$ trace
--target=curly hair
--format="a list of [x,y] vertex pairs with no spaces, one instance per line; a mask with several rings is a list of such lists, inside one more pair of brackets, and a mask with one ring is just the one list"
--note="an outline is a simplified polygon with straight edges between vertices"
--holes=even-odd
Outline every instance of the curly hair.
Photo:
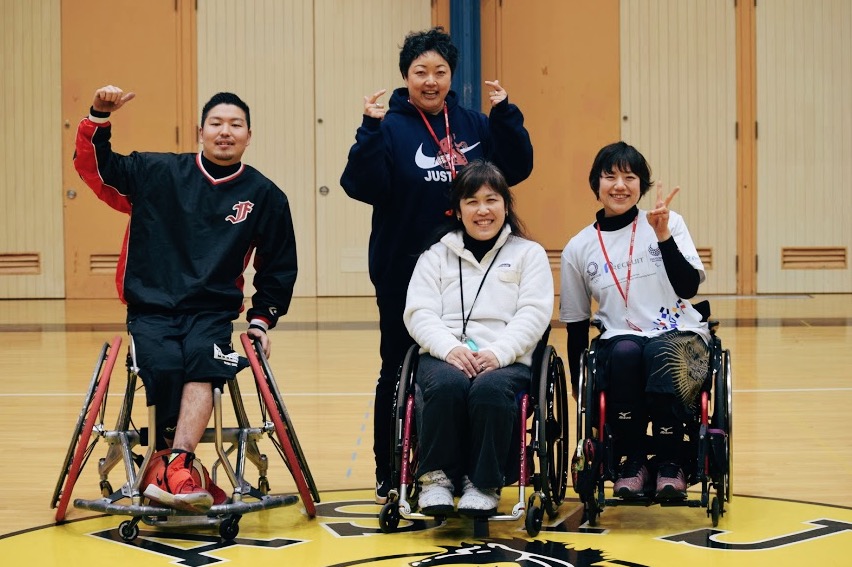
[[406,78],[413,61],[425,53],[433,51],[446,60],[450,68],[451,73],[454,73],[458,60],[459,54],[458,49],[453,43],[450,35],[446,33],[442,27],[438,26],[428,30],[408,33],[400,50],[399,66],[402,77]]

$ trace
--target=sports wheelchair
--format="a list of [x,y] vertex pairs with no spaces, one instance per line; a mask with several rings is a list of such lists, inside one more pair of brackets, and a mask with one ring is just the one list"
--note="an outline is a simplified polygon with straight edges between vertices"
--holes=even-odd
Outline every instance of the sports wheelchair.
[[[118,534],[125,541],[133,541],[139,534],[139,521],[151,526],[178,527],[217,526],[222,540],[231,541],[238,535],[240,518],[246,513],[294,504],[299,500],[295,495],[271,494],[267,474],[269,462],[258,446],[258,441],[267,435],[292,475],[308,517],[313,518],[320,498],[274,377],[259,342],[242,333],[240,339],[247,357],[240,357],[240,364],[251,368],[259,401],[262,425],[251,428],[236,379],[226,381],[237,423],[236,427],[223,427],[222,410],[222,390],[214,388],[214,427],[206,429],[200,442],[214,444],[217,457],[210,471],[214,480],[220,466],[234,489],[227,502],[213,506],[206,514],[194,514],[151,503],[144,496],[140,484],[155,451],[153,426],[156,422],[155,406],[148,407],[148,427],[135,428],[131,417],[139,370],[131,336],[126,360],[127,381],[115,428],[110,431],[105,424],[108,391],[112,372],[119,355],[122,339],[118,336],[102,346],[51,501],[51,508],[56,508],[56,522],[64,520],[74,486],[99,440],[103,439],[108,444],[106,455],[98,460],[99,487],[102,497],[95,500],[75,499],[74,507],[114,515],[127,515],[133,518],[120,522]],[[107,476],[121,462],[125,471],[124,483],[115,491]],[[259,478],[255,487],[245,479],[246,458],[257,467]],[[138,445],[148,447],[144,457],[132,451]],[[236,450],[235,467],[229,458]]]
[[[629,499],[606,498],[604,482],[617,480],[621,465],[621,455],[615,454],[612,435],[607,420],[606,392],[597,390],[597,338],[593,339],[581,357],[577,409],[577,444],[571,467],[573,487],[584,506],[584,518],[592,526],[596,526],[600,515],[606,506],[633,505],[649,506],[655,504],[670,506],[704,507],[715,528],[725,512],[725,503],[732,500],[731,480],[733,465],[732,438],[733,429],[731,356],[729,350],[724,349],[717,334],[718,322],[710,320],[708,324],[710,332],[710,352],[706,377],[698,399],[698,410],[693,421],[687,423],[682,462],[688,486],[701,485],[700,497],[675,500],[656,500],[653,490],[647,490],[643,496]],[[709,318],[709,305],[695,305],[700,310],[705,310]],[[651,459],[649,468],[653,468],[655,460]]]
[[[533,356],[531,388],[519,396],[519,417],[513,433],[517,438],[517,452],[513,453],[519,458],[518,500],[510,514],[474,518],[474,537],[487,537],[489,532],[488,520],[507,521],[520,519],[526,511],[525,526],[529,535],[535,537],[541,530],[544,512],[554,519],[565,496],[568,483],[569,429],[567,389],[563,363],[553,347],[547,344],[549,329],[538,345]],[[392,479],[396,485],[389,492],[388,502],[383,505],[379,517],[380,528],[385,534],[398,530],[400,519],[419,520],[434,518],[415,511],[421,484],[414,478],[418,465],[418,439],[416,427],[415,399],[419,397],[415,381],[420,348],[415,344],[408,351],[400,368],[393,416],[392,453]],[[525,488],[531,485],[534,491],[527,497]],[[539,469],[535,471],[534,456],[538,457]],[[434,516],[439,521],[444,521],[445,516]],[[529,427],[526,421],[532,417]]]

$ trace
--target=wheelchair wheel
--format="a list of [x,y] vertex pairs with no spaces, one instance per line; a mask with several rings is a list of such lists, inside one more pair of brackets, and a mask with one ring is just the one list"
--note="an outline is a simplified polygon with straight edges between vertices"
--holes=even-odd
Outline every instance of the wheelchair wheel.
[[406,460],[407,472],[412,478],[411,486],[413,490],[408,493],[410,498],[414,497],[413,489],[415,484],[412,477],[416,474],[417,460],[417,446],[416,433],[409,440],[409,450],[403,456],[404,430],[409,394],[414,395],[414,378],[419,358],[419,349],[418,345],[412,345],[407,352],[400,369],[396,389],[395,403],[391,426],[391,469],[391,477],[394,488],[399,488],[402,478],[404,458]]
[[119,535],[123,541],[130,542],[136,539],[140,533],[140,529],[138,526],[139,519],[135,519],[131,520],[125,520],[120,523],[118,529]]
[[731,359],[730,350],[723,350],[722,355],[722,371],[718,374],[714,388],[714,402],[713,423],[715,427],[726,432],[725,445],[726,469],[722,477],[722,485],[718,497],[724,501],[730,501],[732,497],[731,481],[733,466],[733,449],[732,445],[733,435],[732,377]]
[[543,504],[548,516],[552,518],[556,516],[558,508],[564,499],[568,481],[568,445],[569,429],[568,406],[564,367],[553,346],[547,346],[541,361],[539,387],[536,411],[541,490],[544,495]]
[[718,497],[714,496],[712,499],[709,514],[711,518],[712,526],[717,528],[722,511],[721,505],[720,505]]
[[222,521],[219,527],[219,531],[221,539],[226,542],[233,541],[237,536],[239,532],[239,521],[242,517],[239,515],[231,515]]
[[277,440],[269,435],[283,459],[294,480],[308,516],[312,519],[316,514],[315,502],[320,502],[319,494],[298,441],[291,421],[266,358],[261,348],[253,342],[247,334],[243,333],[240,337],[255,378],[256,385],[263,405],[267,408],[275,429]]
[[120,349],[121,338],[116,336],[110,345],[104,343],[96,363],[92,378],[81,409],[51,502],[51,508],[56,508],[55,521],[60,522],[64,520],[73,488],[99,437],[89,444],[96,418],[103,424],[106,402],[106,396],[112,371]]
[[536,537],[540,532],[542,527],[544,511],[537,506],[533,505],[527,511],[525,522],[525,527],[527,532],[530,537]]
[[383,505],[379,515],[379,523],[381,531],[386,534],[395,532],[398,528],[401,517],[399,510],[399,505],[395,500],[391,499]]
[[572,481],[574,489],[583,504],[583,521],[588,522],[590,526],[596,526],[603,507],[604,503],[596,498],[596,493],[602,486],[604,473],[603,469],[604,447],[602,441],[602,429],[599,421],[602,413],[601,400],[595,393],[595,369],[594,350],[596,342],[594,339],[590,348],[581,355],[579,373],[576,434],[577,443],[572,460]]

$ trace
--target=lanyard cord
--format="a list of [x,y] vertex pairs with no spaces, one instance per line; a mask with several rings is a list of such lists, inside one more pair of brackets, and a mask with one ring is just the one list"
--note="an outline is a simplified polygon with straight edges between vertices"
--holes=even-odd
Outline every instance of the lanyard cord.
[[502,247],[498,249],[483,276],[476,294],[467,317],[464,316],[464,301],[463,286],[462,271],[461,256],[458,257],[460,290],[461,300],[461,306],[463,325],[461,341],[463,342],[467,339],[466,334],[466,326],[471,316],[474,304],[480,293],[486,278],[491,268],[496,262],[497,256],[502,248]]
[[610,260],[607,253],[603,240],[600,228],[599,223],[596,223],[597,233],[601,249],[605,259],[610,268],[610,272],[617,288],[624,301],[625,309],[628,310],[628,299],[631,280],[633,252],[634,252],[634,244],[637,226],[638,216],[634,218],[633,223],[629,249],[627,278],[624,291],[623,290]]
[[434,130],[430,124],[423,111],[418,107],[412,103],[412,104],[418,112],[436,144],[442,160],[444,164],[449,165],[449,170],[452,179],[456,176],[455,165],[455,155],[453,149],[453,142],[451,134],[448,116],[448,109],[446,101],[443,106],[443,111],[445,120],[446,136],[448,147],[448,151],[444,152]]

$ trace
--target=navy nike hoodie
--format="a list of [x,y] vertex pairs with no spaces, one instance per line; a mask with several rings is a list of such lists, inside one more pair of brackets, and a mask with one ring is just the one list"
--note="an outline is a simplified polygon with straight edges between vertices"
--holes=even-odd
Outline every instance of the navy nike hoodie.
[[[398,88],[392,94],[384,120],[364,116],[340,181],[348,196],[373,206],[369,253],[369,272],[378,296],[386,294],[405,294],[418,257],[447,218],[451,178],[440,149],[415,106],[409,102],[407,88]],[[489,116],[462,107],[455,92],[449,91],[446,101],[457,171],[474,159],[484,159],[494,162],[503,172],[510,186],[521,182],[530,175],[533,165],[533,150],[521,111],[506,99],[491,109]],[[438,139],[446,149],[447,131],[444,112],[435,115],[424,114]]]

